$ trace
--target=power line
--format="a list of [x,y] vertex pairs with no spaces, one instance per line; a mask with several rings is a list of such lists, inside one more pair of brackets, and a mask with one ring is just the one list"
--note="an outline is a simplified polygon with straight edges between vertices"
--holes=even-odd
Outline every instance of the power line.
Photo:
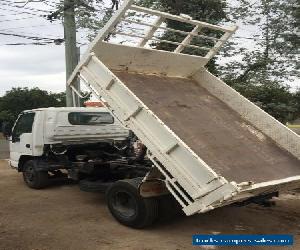
[[0,16],[6,16],[15,15],[17,14],[0,14]]
[[36,12],[43,12],[50,13],[51,11],[39,9],[24,7],[11,4],[13,2],[3,1],[5,0],[0,0],[2,6],[3,5],[4,5],[12,7],[21,9],[26,10],[28,10]]
[[25,14],[37,16],[45,16],[47,15],[42,15],[35,13],[26,12],[21,10],[21,9],[19,10],[9,9],[1,7],[0,8],[0,9],[6,11],[12,12],[15,14],[8,14],[11,15],[16,15]]
[[247,37],[237,36],[233,36],[232,39],[240,39],[255,40],[265,40],[263,39],[251,37]]
[[[38,36],[42,34],[40,34],[29,32],[20,32],[20,31],[17,33],[25,36],[29,36],[33,35],[34,36]],[[48,37],[50,38],[53,37],[51,38],[56,39],[56,37],[54,37],[51,35],[47,34],[43,34],[43,35]],[[9,32],[13,32],[13,30],[6,29],[8,30],[5,31]]]
[[61,25],[61,23],[51,23],[47,24],[37,25],[23,26],[13,27],[5,29],[0,29],[0,31],[12,30],[19,29],[28,28],[41,27],[53,25],[59,25],[57,24]]
[[[56,38],[50,35],[46,35],[42,36],[38,34],[27,32],[22,32],[14,33],[13,30],[16,29],[39,27],[51,25],[52,24],[47,25],[40,25],[20,26],[9,28],[4,29],[0,30],[0,35],[4,36],[19,37],[19,38],[33,40],[32,42],[11,42],[0,44],[0,46],[11,46],[34,45],[41,45],[54,44],[60,44],[65,40],[60,38]],[[0,20],[0,23],[3,22],[17,21],[22,20],[34,18],[34,16],[47,17],[47,14],[52,12],[50,11],[33,8],[26,7],[22,6],[16,6],[17,2],[12,2],[0,0],[0,9],[10,12],[12,16],[20,15],[24,14],[32,16],[22,17],[11,19]],[[45,5],[46,4],[50,6],[50,4],[43,1]],[[6,14],[1,16],[7,16]]]
[[[267,39],[262,38],[248,37],[237,36],[233,36],[232,39],[244,39],[258,41],[264,41]],[[283,34],[279,34],[279,37],[282,37]]]
[[0,20],[0,24],[2,22],[17,21],[22,20],[35,18],[33,17],[23,17],[23,18],[9,19],[4,20]]
[[35,11],[50,12],[49,10],[39,9],[29,7],[17,5],[19,3],[17,2],[8,1],[4,0],[2,0],[0,1],[5,2],[5,6],[6,5],[17,8],[25,9]]
[[19,37],[26,39],[39,40],[43,40],[55,42],[61,42],[64,40],[60,38],[54,38],[44,37],[30,36],[19,34],[12,33],[0,32],[0,35],[8,36],[12,36]]
[[[24,8],[27,4],[34,3],[42,3],[49,6],[53,7],[55,6],[51,5],[52,4],[57,4],[57,2],[50,1],[44,0],[39,0],[33,1],[35,0],[29,0],[31,1],[16,2],[14,2],[15,4],[20,3],[24,4],[23,6]],[[49,2],[51,3],[50,5]]]
[[54,42],[48,42],[44,41],[46,42],[39,42],[23,43],[12,43],[0,44],[0,46],[14,46],[29,45],[49,45],[53,43]]
[[40,37],[28,36],[19,34],[15,34],[11,33],[0,32],[0,35],[9,36],[14,36],[23,38],[27,39],[42,40],[54,40],[56,39],[50,38]]
[[[13,16],[19,15],[24,13],[13,13],[11,14],[0,14],[0,17],[4,17]],[[1,9],[1,8],[0,7],[0,9]]]
[[[48,3],[48,2],[44,0],[45,1],[41,1],[42,3],[53,8],[55,8],[57,7],[53,5]],[[50,3],[56,4],[58,3],[52,2]]]

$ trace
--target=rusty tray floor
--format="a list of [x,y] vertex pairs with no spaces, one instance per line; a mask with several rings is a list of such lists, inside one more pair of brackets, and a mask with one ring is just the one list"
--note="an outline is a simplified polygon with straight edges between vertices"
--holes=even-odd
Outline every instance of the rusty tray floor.
[[122,72],[114,72],[118,77],[173,131],[201,158],[215,171],[225,177],[227,180],[239,182],[248,181],[260,182],[267,181],[300,175],[300,161],[289,153],[276,145],[274,141],[257,130],[247,122],[241,118],[241,116],[220,100],[212,95],[195,81],[190,79],[163,77]]

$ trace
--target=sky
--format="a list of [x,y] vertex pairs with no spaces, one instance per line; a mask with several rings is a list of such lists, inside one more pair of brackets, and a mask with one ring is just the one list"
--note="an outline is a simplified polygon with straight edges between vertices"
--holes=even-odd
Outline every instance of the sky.
[[64,90],[65,75],[64,54],[64,48],[61,46],[50,45],[52,46],[29,46],[1,47],[0,52],[1,57],[0,64],[0,95],[4,94],[6,90],[9,90],[13,87],[37,87],[54,92],[59,92]]
[[[15,43],[32,43],[32,40],[25,39],[20,37],[4,35],[2,33],[32,36],[45,37],[53,39],[59,38],[63,38],[63,27],[60,21],[51,22],[40,16],[41,12],[47,14],[53,8],[42,1],[30,3],[23,7],[22,0],[18,1],[8,0],[0,0],[0,92],[0,97],[13,87],[36,87],[53,92],[60,92],[65,90],[65,73],[64,44],[56,45],[53,43],[41,46],[33,45],[5,45]],[[242,27],[235,35],[251,37],[255,31]],[[83,38],[81,38],[84,34],[78,34],[79,40],[82,44],[88,42]],[[57,0],[46,0],[48,4],[53,5]],[[300,86],[300,84],[295,83],[291,84],[294,89]],[[244,43],[248,42],[250,47],[253,46],[249,40],[243,40]],[[80,51],[83,53],[87,46],[83,46]],[[44,10],[44,12],[36,10]]]
[[[53,43],[41,46],[33,45],[5,45],[13,43],[32,43],[32,40],[14,36],[1,35],[1,33],[45,37],[54,39],[59,38],[63,38],[63,27],[60,21],[51,23],[43,17],[36,15],[36,13],[43,13],[47,14],[49,12],[37,12],[35,9],[49,10],[54,9],[42,3],[29,3],[23,8],[13,7],[18,6],[22,7],[23,4],[17,4],[12,2],[19,2],[11,0],[7,1],[0,0],[0,90],[0,97],[13,87],[36,87],[53,92],[60,92],[65,90],[65,63],[64,44],[56,45]],[[24,14],[21,12],[29,12]]]

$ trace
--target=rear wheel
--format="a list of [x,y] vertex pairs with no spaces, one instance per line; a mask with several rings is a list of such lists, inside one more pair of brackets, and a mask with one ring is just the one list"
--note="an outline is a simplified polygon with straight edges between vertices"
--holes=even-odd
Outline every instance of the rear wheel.
[[116,220],[125,225],[130,227],[137,228],[143,228],[152,224],[158,216],[158,201],[154,198],[145,198],[141,197],[138,191],[138,187],[142,180],[142,178],[134,178],[136,179],[121,180],[116,182],[107,190],[106,195],[107,202],[109,210]]
[[40,189],[46,187],[48,184],[49,179],[48,172],[44,171],[37,171],[35,167],[36,161],[32,160],[28,160],[24,165],[23,170],[23,177],[24,181],[28,187],[35,189]]

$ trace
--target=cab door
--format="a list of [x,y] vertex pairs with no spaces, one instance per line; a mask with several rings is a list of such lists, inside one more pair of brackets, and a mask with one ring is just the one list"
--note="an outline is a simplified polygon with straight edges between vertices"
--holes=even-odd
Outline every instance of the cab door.
[[32,155],[32,145],[33,141],[32,130],[33,125],[35,116],[35,112],[25,112],[27,113],[22,113],[18,118],[13,128],[11,137],[10,146],[10,162],[11,166],[17,168],[19,160],[22,155]]

